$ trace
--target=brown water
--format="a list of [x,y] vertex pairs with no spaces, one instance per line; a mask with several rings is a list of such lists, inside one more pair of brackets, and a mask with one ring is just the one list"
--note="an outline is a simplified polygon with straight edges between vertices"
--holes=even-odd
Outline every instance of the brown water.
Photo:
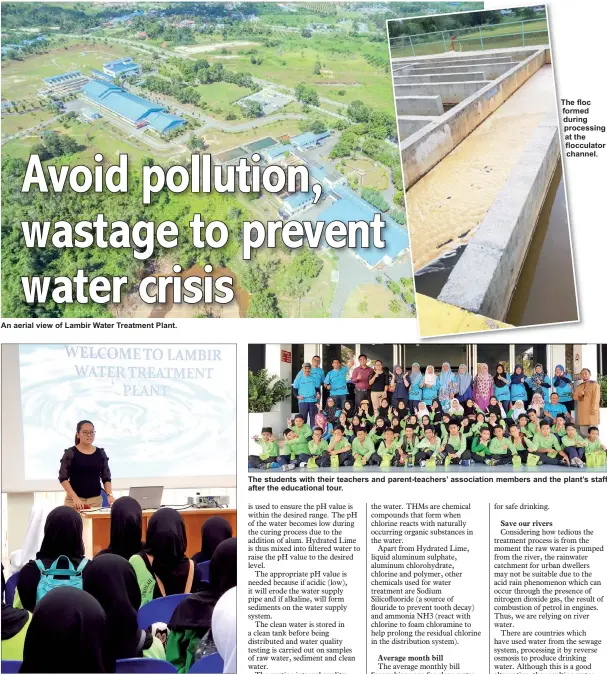
[[229,311],[236,303],[238,310],[238,317],[246,317],[250,297],[248,292],[241,287],[234,272],[229,268],[216,268],[208,275],[200,265],[195,265],[177,275],[173,272],[165,274],[155,274],[155,276],[178,276],[184,279],[194,276],[202,277],[211,276],[214,280],[222,276],[232,277],[233,281],[234,300],[229,304],[224,305],[201,302],[197,304],[190,304],[182,303],[174,308],[173,300],[169,298],[165,304],[155,305],[148,318],[165,318],[170,313],[172,317],[191,317],[201,312],[206,308],[212,307],[224,315],[234,315],[235,311]]
[[546,196],[530,246],[512,300],[506,320],[509,324],[523,326],[558,322],[575,321],[578,317],[569,229],[561,162],[559,161]]

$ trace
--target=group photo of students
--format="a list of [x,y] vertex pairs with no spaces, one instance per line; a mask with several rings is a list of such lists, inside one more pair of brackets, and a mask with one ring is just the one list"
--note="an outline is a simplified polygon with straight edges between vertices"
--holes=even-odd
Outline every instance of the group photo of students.
[[52,509],[45,519],[41,541],[36,542],[35,517],[31,518],[25,541],[31,550],[22,555],[18,568],[7,569],[2,564],[2,671],[39,672],[236,672],[236,616],[237,542],[228,519],[215,515],[205,520],[201,533],[201,550],[191,557],[186,556],[187,542],[184,520],[178,509],[161,507],[150,518],[142,541],[143,512],[140,503],[127,495],[114,500],[111,508],[109,545],[89,560],[85,555],[82,517],[77,509],[64,505]]
[[605,439],[601,439],[599,428],[600,387],[588,367],[572,374],[563,364],[557,364],[548,372],[541,363],[518,363],[511,367],[500,361],[491,369],[481,361],[471,371],[466,363],[455,365],[445,361],[439,366],[414,362],[408,368],[359,353],[345,361],[333,358],[330,368],[321,367],[319,354],[304,363],[290,384],[299,412],[289,414],[280,428],[265,426],[251,438],[258,451],[249,454],[249,469],[254,470],[295,470],[379,467],[387,469],[447,467],[451,466],[481,468],[503,467],[587,468],[605,470]]

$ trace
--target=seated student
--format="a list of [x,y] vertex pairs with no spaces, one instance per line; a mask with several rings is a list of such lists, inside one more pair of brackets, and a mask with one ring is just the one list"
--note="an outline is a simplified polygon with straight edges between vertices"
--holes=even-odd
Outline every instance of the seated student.
[[350,424],[349,430],[348,434],[352,441],[356,436],[358,430],[363,427],[366,428],[366,425],[362,423],[361,419],[358,415],[354,415]]
[[348,419],[350,419],[354,416],[355,412],[354,406],[350,400],[346,400],[343,406],[343,410],[346,414]]
[[30,613],[25,609],[9,607],[5,601],[5,584],[4,568],[2,564],[1,587],[1,620],[2,660],[22,660],[25,636],[31,619]]
[[434,423],[436,419],[440,417],[443,411],[443,409],[439,400],[436,399],[432,401],[429,410],[429,415],[431,423]]
[[510,409],[507,414],[507,419],[510,419],[516,422],[521,415],[527,413],[524,406],[524,402],[521,400],[517,400]]
[[519,415],[518,420],[518,426],[521,434],[531,439],[534,437],[535,433],[529,425],[529,418],[526,413]]
[[487,414],[494,413],[497,418],[504,418],[506,415],[504,408],[500,401],[499,401],[495,395],[490,397],[489,403],[486,410]]
[[407,405],[404,400],[399,400],[396,406],[392,408],[392,426],[395,418],[399,424],[403,420],[408,416],[408,409]]
[[550,422],[543,420],[540,424],[540,432],[535,434],[533,439],[533,443],[536,447],[536,451],[540,458],[542,464],[555,465],[565,465],[569,466],[570,462],[568,457],[562,449],[558,440],[550,431]]
[[151,627],[144,631],[138,627],[137,614],[141,604],[141,594],[134,569],[125,558],[112,554],[107,554],[97,557],[86,566],[83,572],[83,590],[93,596],[99,603],[105,612],[108,619],[111,642],[116,659],[143,657],[162,660],[166,659],[163,645],[160,640],[152,635]]
[[534,408],[529,408],[528,411],[528,424],[527,422],[528,431],[534,434],[534,435],[540,432],[540,421],[539,415]]
[[566,421],[564,415],[558,415],[556,418],[554,423],[551,428],[551,432],[555,435],[562,445],[562,439],[566,434]]
[[340,426],[345,427],[349,422],[347,415],[345,411],[341,411],[335,424],[334,424],[332,429],[339,425]]
[[381,441],[377,450],[377,453],[382,462],[386,460],[390,460],[390,465],[400,465],[395,462],[398,457],[398,451],[401,446],[400,441],[395,436],[392,428],[388,427],[383,434]]
[[404,429],[406,425],[412,425],[415,429],[416,434],[418,431],[419,425],[418,418],[416,414],[412,415],[409,415],[406,419],[402,420],[400,424],[402,429]]
[[384,433],[388,426],[388,421],[386,416],[386,418],[378,416],[376,419],[375,425],[372,427],[369,433],[369,437],[373,443],[376,449],[378,448],[383,439]]
[[421,401],[420,401],[417,407],[416,415],[419,421],[420,419],[420,422],[422,418],[425,414],[426,415],[430,416],[430,410],[427,406],[425,402]]
[[550,395],[550,402],[544,406],[544,418],[554,423],[555,420],[558,415],[564,416],[569,422],[574,422],[566,406],[559,402],[559,394],[555,392]]
[[[46,520],[44,530],[44,536],[40,549],[36,555],[36,560],[30,560],[20,571],[15,598],[14,606],[24,608],[32,612],[36,606],[38,586],[41,577],[40,564],[47,570],[61,555],[68,558],[73,568],[82,570],[87,561],[84,556],[84,546],[82,537],[83,527],[82,519],[79,512],[68,506],[59,506],[51,511]],[[63,559],[57,564],[57,568],[68,568],[67,560]]]
[[375,419],[376,423],[379,418],[383,418],[385,420],[386,424],[389,423],[389,419],[390,411],[389,403],[387,397],[384,397],[380,402],[378,410],[376,410]]
[[170,662],[182,673],[188,672],[191,666],[201,658],[216,652],[215,635],[211,628],[213,612],[220,598],[232,588],[236,587],[237,577],[237,538],[232,538],[221,543],[217,548],[211,560],[209,570],[209,582],[205,583],[199,592],[191,594],[178,605],[168,623],[169,635],[167,640],[166,659]]
[[[606,448],[601,442],[599,436],[599,429],[595,426],[591,426],[588,430],[588,435],[586,447],[585,451],[585,455],[587,458],[589,454],[597,455],[600,453],[605,454]],[[602,457],[604,460],[604,456]]]
[[442,447],[441,439],[436,435],[432,426],[427,426],[424,430],[424,438],[417,441],[416,450],[414,457],[414,465],[425,466],[428,459],[438,457]]
[[538,418],[542,416],[545,402],[543,395],[537,392],[533,394],[532,399],[528,406],[528,414],[533,409],[538,417]]
[[202,581],[201,572],[195,563],[185,555],[187,544],[185,525],[181,513],[171,508],[165,507],[155,512],[150,519],[148,524],[144,549],[129,560],[135,571],[142,596],[141,602],[142,606],[157,597],[199,591]]
[[486,461],[486,464],[492,466],[510,464],[515,453],[514,447],[509,439],[505,437],[503,428],[501,425],[497,425],[493,431],[493,436],[489,445],[489,457]]
[[375,451],[375,448],[373,442],[368,436],[365,428],[360,428],[357,432],[356,437],[352,442],[351,448],[352,450],[352,454],[355,460],[361,460],[363,465],[365,465],[370,461],[369,465],[379,465],[382,461]]
[[77,673],[85,672],[96,673],[115,672],[116,658],[110,635],[109,621],[102,607],[96,599],[88,593],[73,587],[59,587],[46,594],[36,606],[25,639],[23,661],[19,671],[30,673],[50,672]]
[[526,464],[529,452],[536,452],[536,447],[532,440],[521,432],[519,428],[515,423],[511,421],[509,427],[509,431],[510,435],[509,439],[512,446],[513,454],[517,455],[521,458],[521,462]]
[[400,420],[398,417],[394,416],[392,419],[391,426],[392,429],[396,438],[400,438],[401,436],[401,431]]
[[330,431],[328,427],[328,423],[326,418],[324,414],[321,410],[318,404],[318,411],[314,418],[314,428],[319,427],[322,431],[324,437],[328,438],[330,435]]
[[481,409],[476,404],[472,398],[468,398],[464,404],[464,413],[467,417],[476,419],[478,413],[482,413]]
[[210,561],[216,549],[224,540],[228,540],[232,538],[233,534],[232,526],[228,520],[221,516],[213,516],[205,520],[201,528],[201,550],[193,555],[192,560],[195,564]]
[[382,458],[390,452],[392,453],[391,466],[406,466],[410,456],[413,457],[416,440],[412,427],[405,427],[404,434],[402,439],[397,438],[392,428],[386,430],[384,436],[384,440],[380,446],[378,452]]
[[301,440],[302,444],[307,444],[312,435],[312,430],[308,424],[304,422],[304,417],[300,414],[296,414],[293,420],[293,423],[289,423],[289,420],[287,420],[287,426],[291,428]]
[[472,442],[471,455],[472,460],[476,463],[485,463],[490,456],[489,446],[491,441],[491,428],[484,426],[479,429],[478,435],[475,435]]
[[[287,462],[282,465],[282,471],[288,471],[299,467],[305,468],[310,457],[310,452],[308,446],[310,439],[302,433],[298,436],[293,426],[286,435],[285,447],[289,449],[290,455]],[[322,428],[321,435],[322,437]]]
[[354,462],[352,455],[350,442],[345,438],[343,427],[338,426],[333,429],[333,434],[328,446],[328,452],[330,457],[337,456],[339,461],[339,466],[351,466]]
[[136,500],[128,496],[124,496],[117,499],[112,505],[110,519],[110,542],[108,547],[100,551],[96,556],[107,554],[115,554],[127,560],[143,548],[142,535],[142,508]]
[[279,447],[273,434],[272,427],[263,427],[261,430],[261,436],[255,435],[251,437],[262,449],[260,456],[249,455],[248,460],[248,464],[250,468],[266,469],[279,467],[278,459],[279,455]]
[[447,426],[448,432],[441,437],[443,447],[440,456],[443,462],[449,457],[451,463],[467,465],[471,458],[471,452],[467,447],[466,439],[469,434],[463,433],[457,420],[451,419]]
[[475,422],[470,425],[470,432],[471,436],[480,436],[480,432],[483,428],[487,427],[491,433],[491,429],[487,425],[485,414],[480,411],[476,416]]
[[312,438],[308,444],[309,455],[314,458],[315,462],[318,467],[330,467],[330,461],[328,451],[328,442],[323,436],[322,428],[318,427],[314,427]]
[[281,467],[289,463],[294,455],[294,452],[297,452],[303,443],[303,441],[307,441],[304,436],[299,437],[292,428],[286,428],[283,432],[283,436],[284,438],[282,446],[280,449],[280,454],[278,458],[278,462]]
[[487,424],[492,432],[492,436],[495,437],[495,432],[496,428],[500,427],[505,434],[506,424],[504,420],[496,415],[495,412],[491,412],[489,415]]
[[575,426],[573,423],[566,423],[566,434],[561,439],[562,446],[570,461],[570,465],[578,467],[585,467],[585,464],[583,460],[586,446],[587,444],[586,440],[579,435]]
[[447,410],[448,414],[452,417],[464,417],[464,409],[457,398],[453,398],[450,402],[449,410]]
[[223,674],[236,674],[237,643],[237,605],[236,588],[232,588],[222,595],[215,607],[212,618],[212,630],[216,647],[224,663]]
[[446,413],[443,413],[439,421],[438,417],[435,426],[436,432],[439,432],[441,437],[447,436],[448,432],[448,427],[451,421],[450,415]]
[[371,427],[374,423],[376,419],[375,413],[371,410],[369,402],[367,399],[361,401],[357,414],[361,423],[367,427]]
[[323,413],[327,423],[327,425],[331,430],[336,424],[337,426],[339,416],[342,410],[336,406],[334,398],[331,396],[329,396],[326,401]]

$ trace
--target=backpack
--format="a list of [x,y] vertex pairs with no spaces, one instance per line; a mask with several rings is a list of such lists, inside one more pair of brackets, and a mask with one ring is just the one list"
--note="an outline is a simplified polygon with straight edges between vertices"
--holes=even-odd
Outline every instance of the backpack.
[[[77,589],[82,589],[83,585],[82,578],[82,572],[88,561],[87,559],[82,559],[77,569],[74,569],[72,562],[67,556],[61,554],[51,565],[47,570],[40,559],[36,559],[36,565],[40,572],[40,579],[37,587],[36,598],[36,604],[49,592],[54,589],[60,587],[73,587]],[[57,568],[58,563],[61,559],[65,559],[68,564],[68,568]],[[61,577],[68,577],[63,579],[56,578],[56,576]]]

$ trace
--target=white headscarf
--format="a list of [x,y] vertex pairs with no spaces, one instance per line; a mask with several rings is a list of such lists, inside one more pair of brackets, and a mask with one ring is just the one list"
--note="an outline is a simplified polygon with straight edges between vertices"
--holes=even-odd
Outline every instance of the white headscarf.
[[453,398],[450,402],[449,411],[449,413],[454,413],[455,411],[459,412],[463,412],[464,409],[457,398]]
[[421,421],[422,417],[426,415],[429,416],[430,412],[425,403],[425,402],[421,401],[418,404],[417,418]]
[[212,616],[212,632],[215,645],[224,662],[223,674],[236,674],[236,667],[237,663],[236,652],[237,621],[236,614],[237,599],[236,590],[236,586],[224,593],[218,601],[214,608]]
[[[514,404],[512,410],[512,419],[516,421],[521,414],[527,414],[522,400],[517,400]],[[519,405],[520,402],[520,407]]]
[[[431,387],[435,387],[437,378],[434,372],[434,366],[430,365],[426,367],[424,378],[424,384]],[[431,372],[428,371],[431,370]]]

